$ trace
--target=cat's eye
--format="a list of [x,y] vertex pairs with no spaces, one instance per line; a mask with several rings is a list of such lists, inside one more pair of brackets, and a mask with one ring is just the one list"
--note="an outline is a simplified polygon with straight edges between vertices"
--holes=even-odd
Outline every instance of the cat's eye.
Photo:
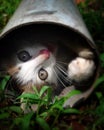
[[19,52],[17,55],[20,61],[25,62],[29,60],[30,58],[31,60],[31,56],[27,51],[23,50],[24,51]]
[[42,69],[39,70],[38,75],[41,80],[46,80],[48,76],[48,75],[47,71],[42,68]]

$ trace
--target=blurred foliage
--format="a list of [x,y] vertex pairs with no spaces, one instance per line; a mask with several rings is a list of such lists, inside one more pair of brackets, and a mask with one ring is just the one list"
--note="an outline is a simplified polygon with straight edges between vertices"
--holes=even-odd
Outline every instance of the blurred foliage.
[[[25,115],[22,111],[19,106],[16,106],[16,104],[6,107],[3,107],[2,105],[2,110],[0,110],[0,128],[5,129],[25,130],[31,130],[35,128],[38,129],[49,130],[64,129],[62,128],[68,129],[72,126],[66,123],[64,121],[63,124],[58,124],[59,122],[60,116],[66,114],[70,115],[74,113],[74,114],[78,115],[82,113],[78,110],[74,108],[70,108],[64,109],[62,106],[66,99],[79,93],[77,90],[75,90],[64,97],[63,97],[59,99],[56,97],[55,96],[54,103],[52,103],[52,92],[51,88],[47,86],[43,86],[39,93],[35,86],[34,88],[34,92],[33,94],[29,93],[25,93],[19,96],[17,99],[22,99],[22,103],[25,103],[26,107]],[[34,112],[31,108],[32,103],[33,105],[34,103],[37,107],[36,111]],[[45,92],[45,96],[43,96],[44,94]],[[28,109],[28,113],[27,111]],[[6,127],[5,125],[6,123]]]
[[6,24],[14,12],[21,0],[0,0],[0,33],[2,29]]
[[78,5],[80,13],[81,13],[84,20],[87,26],[87,27],[91,34],[95,42],[99,48],[100,53],[103,52],[104,48],[104,0],[85,0],[85,2],[83,2]]
[[[7,97],[6,100],[3,92],[4,87],[5,89],[5,85],[9,79],[9,77],[1,77],[0,84],[0,129],[11,130],[30,130],[36,128],[34,129],[43,130],[59,130],[63,129],[68,130],[103,130],[104,128],[104,77],[104,73],[103,75],[104,69],[104,0],[83,0],[83,2],[78,4],[78,7],[81,14],[98,48],[99,52],[99,56],[101,63],[101,71],[99,79],[96,82],[95,87],[96,85],[95,90],[94,92],[89,99],[82,104],[83,105],[77,108],[79,109],[70,109],[72,108],[64,109],[62,107],[63,99],[58,100],[57,98],[55,99],[54,104],[51,104],[51,100],[50,99],[51,95],[50,91],[48,87],[43,87],[43,88],[39,94],[36,90],[34,90],[36,95],[28,94],[22,95],[18,98],[24,98],[24,100],[27,104],[27,107],[29,107],[29,104],[35,101],[39,104],[38,110],[36,113],[32,112],[26,114],[25,115],[17,104],[10,104],[12,103],[8,101]],[[1,31],[8,21],[14,12],[18,5],[21,0],[0,0],[0,31]],[[43,93],[43,92],[47,91],[48,96],[47,94],[44,98],[41,97]]]

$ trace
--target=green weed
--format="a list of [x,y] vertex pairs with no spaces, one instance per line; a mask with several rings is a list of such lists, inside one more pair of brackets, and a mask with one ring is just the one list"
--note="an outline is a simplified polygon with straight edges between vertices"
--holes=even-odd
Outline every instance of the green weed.
[[13,14],[21,0],[0,0],[0,33],[1,31],[8,21]]
[[[23,94],[19,97],[16,99],[24,98],[23,103],[24,101],[29,109],[31,105],[35,103],[39,105],[38,106],[36,113],[32,111],[26,114],[23,113],[23,112],[17,104],[7,104],[7,101],[3,102],[2,101],[5,97],[3,91],[9,79],[9,77],[2,77],[1,75],[0,86],[0,129],[11,130],[30,130],[35,129],[42,130],[59,130],[63,129],[68,130],[72,130],[72,125],[75,121],[83,125],[84,125],[85,129],[88,130],[103,130],[104,126],[104,95],[104,73],[103,75],[104,69],[104,2],[103,0],[101,5],[99,9],[89,6],[89,2],[91,2],[90,0],[86,0],[86,2],[82,4],[78,5],[80,12],[81,13],[86,24],[90,32],[93,37],[96,44],[100,52],[99,56],[101,63],[101,73],[99,79],[96,81],[95,86],[95,91],[90,99],[91,101],[92,99],[91,105],[89,102],[83,106],[79,109],[70,108],[66,109],[65,110],[62,106],[65,100],[74,94],[77,94],[77,92],[73,92],[65,97],[58,99],[56,96],[54,102],[50,99],[52,99],[52,94],[50,88],[46,86],[44,86],[40,92],[37,91],[35,87],[34,88],[34,93],[32,94]],[[21,0],[0,0],[0,32],[6,24],[14,12],[18,5]],[[96,97],[96,99],[93,99],[94,94]],[[92,0],[98,2],[99,4],[98,0]],[[45,95],[42,93],[46,93]]]

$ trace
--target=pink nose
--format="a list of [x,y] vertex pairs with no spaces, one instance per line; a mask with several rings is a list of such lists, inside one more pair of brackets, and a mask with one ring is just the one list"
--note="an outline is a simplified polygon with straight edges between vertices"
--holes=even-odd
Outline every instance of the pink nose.
[[39,54],[43,55],[47,58],[51,57],[50,56],[50,51],[46,49],[40,50],[40,53]]

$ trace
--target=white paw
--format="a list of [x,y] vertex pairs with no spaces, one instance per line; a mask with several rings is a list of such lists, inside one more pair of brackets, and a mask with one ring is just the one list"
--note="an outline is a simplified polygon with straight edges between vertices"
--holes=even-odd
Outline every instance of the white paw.
[[72,60],[70,64],[68,66],[68,74],[69,78],[73,80],[73,79],[78,82],[82,81],[89,78],[89,77],[93,75],[95,69],[95,65],[93,60],[85,59],[86,58],[77,57],[76,59]]

